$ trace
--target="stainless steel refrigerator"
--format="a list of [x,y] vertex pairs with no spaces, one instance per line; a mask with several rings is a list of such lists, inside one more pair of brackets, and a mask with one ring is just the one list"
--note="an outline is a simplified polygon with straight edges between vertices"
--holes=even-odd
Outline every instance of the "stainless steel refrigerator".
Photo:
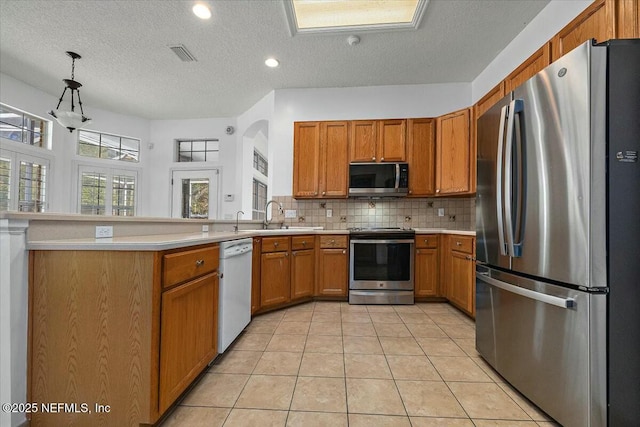
[[640,39],[583,44],[549,66],[508,95],[478,119],[476,309],[476,347],[480,354],[511,384],[564,427],[640,426],[640,162]]

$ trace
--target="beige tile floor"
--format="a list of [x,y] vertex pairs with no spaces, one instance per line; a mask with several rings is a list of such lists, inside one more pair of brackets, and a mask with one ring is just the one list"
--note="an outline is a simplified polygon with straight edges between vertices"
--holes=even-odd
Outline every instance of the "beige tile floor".
[[162,425],[166,427],[181,426],[352,426],[405,426],[516,427],[557,425],[511,387],[483,361],[475,350],[475,328],[472,320],[446,303],[427,303],[410,306],[353,306],[337,302],[312,302],[256,317],[237,340],[188,393]]

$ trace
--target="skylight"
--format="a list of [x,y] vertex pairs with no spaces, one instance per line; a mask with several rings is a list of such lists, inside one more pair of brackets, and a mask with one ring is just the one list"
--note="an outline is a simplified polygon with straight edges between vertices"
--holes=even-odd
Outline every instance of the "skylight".
[[284,0],[285,7],[292,35],[299,33],[337,32],[368,31],[377,31],[395,29],[417,29],[428,0]]

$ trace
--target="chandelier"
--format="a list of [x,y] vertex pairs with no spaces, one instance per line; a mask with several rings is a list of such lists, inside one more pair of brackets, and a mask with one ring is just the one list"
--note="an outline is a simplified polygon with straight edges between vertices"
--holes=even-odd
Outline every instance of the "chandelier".
[[[67,51],[66,54],[72,58],[72,62],[71,79],[63,79],[66,85],[63,91],[55,110],[51,110],[48,114],[54,117],[58,123],[72,132],[77,129],[80,129],[92,122],[90,118],[84,116],[79,88],[83,85],[74,79],[75,60],[81,58],[81,56],[75,52]],[[59,109],[61,104],[68,89],[70,92],[70,110]],[[80,110],[80,113],[75,112],[75,105],[74,101],[76,95]]]

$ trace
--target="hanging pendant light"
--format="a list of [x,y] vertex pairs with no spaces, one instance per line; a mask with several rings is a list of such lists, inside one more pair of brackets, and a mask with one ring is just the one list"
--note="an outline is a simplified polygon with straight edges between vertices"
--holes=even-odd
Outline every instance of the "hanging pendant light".
[[[71,132],[77,129],[80,129],[92,122],[91,119],[84,116],[79,88],[83,85],[74,79],[75,60],[81,58],[81,56],[75,52],[67,51],[66,54],[72,58],[72,66],[71,79],[63,79],[66,85],[63,91],[55,110],[49,111],[49,115],[53,116],[59,124],[66,128]],[[67,91],[70,90],[70,110],[65,110],[59,108]],[[75,112],[74,98],[77,92],[77,98],[80,109],[80,113]]]

